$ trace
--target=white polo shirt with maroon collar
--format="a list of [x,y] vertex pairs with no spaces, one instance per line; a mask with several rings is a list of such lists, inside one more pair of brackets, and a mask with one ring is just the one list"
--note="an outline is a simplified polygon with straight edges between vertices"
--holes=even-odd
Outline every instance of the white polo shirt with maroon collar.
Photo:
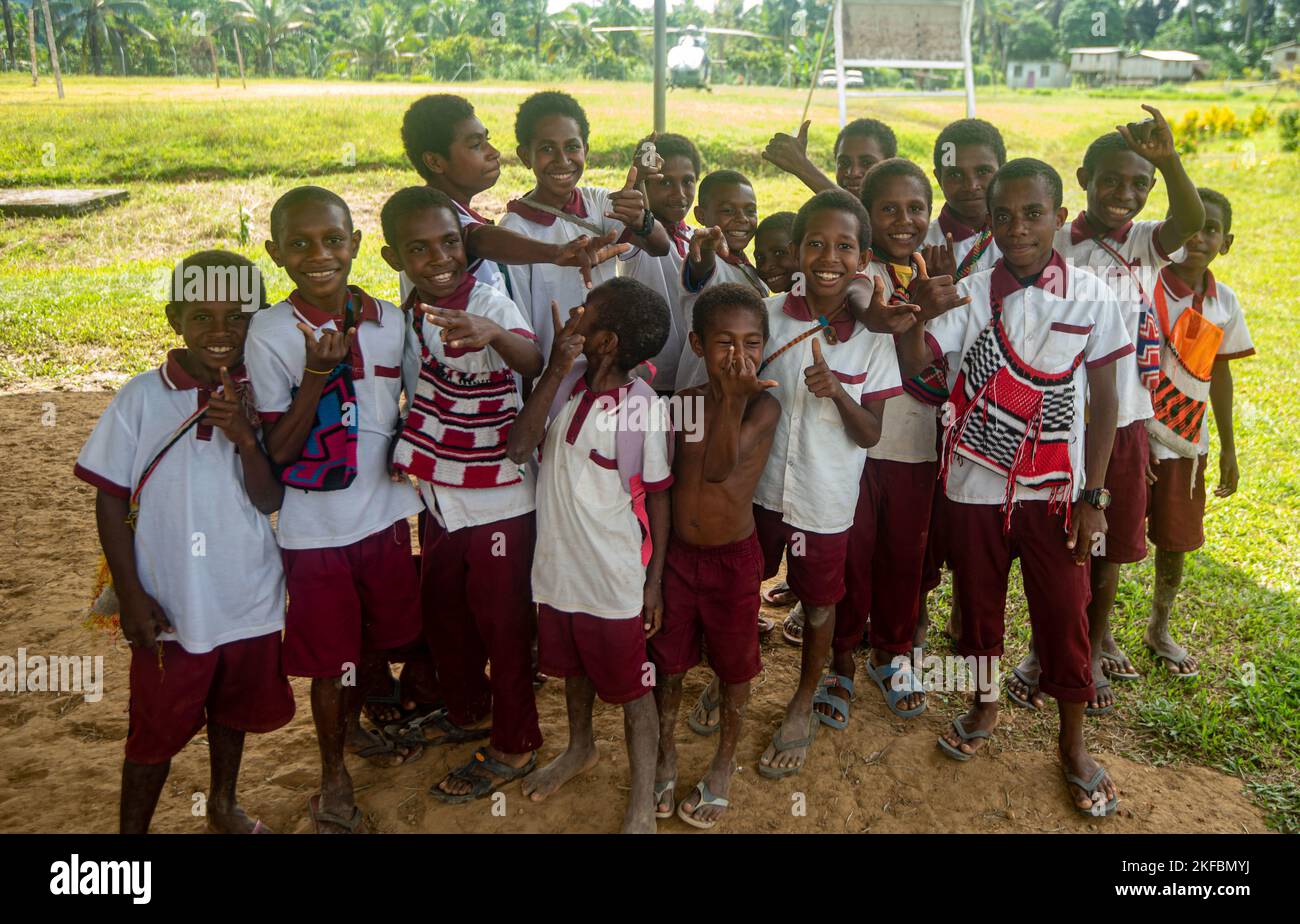
[[684,343],[689,351],[688,335],[691,328],[691,318],[682,312],[682,290],[679,281],[693,231],[684,221],[672,226],[664,224],[672,245],[668,254],[657,257],[634,245],[632,250],[618,258],[618,275],[632,278],[646,285],[664,298],[669,307],[671,322],[669,337],[660,352],[649,361],[655,366],[655,375],[651,383],[659,391],[674,391],[678,366]]
[[[294,549],[339,547],[349,545],[419,512],[421,500],[409,481],[393,482],[388,473],[390,445],[399,425],[407,320],[402,311],[390,302],[375,299],[353,286],[352,293],[357,331],[350,360],[357,405],[357,475],[346,489],[331,491],[307,491],[287,486],[276,526],[281,547]],[[338,330],[340,322],[335,316],[308,303],[295,291],[289,298],[254,315],[246,340],[245,359],[263,420],[273,422],[291,407],[293,393],[305,376],[305,334],[296,325],[301,322],[317,330]]]
[[[522,480],[514,484],[480,488],[455,487],[417,480],[418,489],[427,508],[448,531],[499,521],[534,511],[535,481],[531,465],[520,466]],[[478,315],[530,340],[536,338],[514,302],[495,288],[467,273],[453,294],[434,302],[435,307]],[[420,313],[422,341],[433,359],[449,368],[463,373],[481,374],[510,368],[504,359],[491,347],[474,349],[449,347],[441,338],[443,330]],[[413,335],[406,340],[406,357],[403,365],[404,385],[408,398],[415,394],[423,355],[420,340]],[[402,310],[413,324],[418,293],[412,292]]]
[[[1131,221],[1100,236],[1125,260],[1132,273],[1122,267],[1098,240],[1098,236],[1087,220],[1085,212],[1080,212],[1071,224],[1058,230],[1054,242],[1055,249],[1068,261],[1090,270],[1107,283],[1120,303],[1131,342],[1136,346],[1142,307],[1142,291],[1149,297],[1153,291],[1160,269],[1169,263],[1184,260],[1185,250],[1180,248],[1172,254],[1166,254],[1159,242],[1159,233],[1164,221]],[[1140,381],[1135,358],[1120,363],[1116,370],[1116,381],[1119,400],[1119,428],[1153,416],[1150,390]]]
[[[188,653],[201,654],[228,643],[283,630],[285,586],[279,550],[268,517],[256,509],[246,493],[238,450],[219,429],[200,423],[179,439],[164,455],[142,489],[134,539],[136,569],[144,591],[158,601],[175,631],[159,634],[161,640],[178,642]],[[127,501],[158,452],[189,416],[205,405],[213,389],[194,380],[178,362],[182,350],[172,350],[161,368],[137,375],[123,386],[101,417],[77,459],[76,476],[111,495]],[[231,371],[236,382],[245,380],[242,367]]]
[[[1186,310],[1194,310],[1224,332],[1214,361],[1220,362],[1253,356],[1256,351],[1244,317],[1244,312],[1234,291],[1226,285],[1217,281],[1209,268],[1205,272],[1205,286],[1203,294],[1199,295],[1167,266],[1160,274],[1160,282],[1164,290],[1170,330]],[[1178,459],[1178,454],[1153,438],[1150,443],[1151,454],[1158,459]],[[1204,416],[1198,441],[1202,455],[1209,452],[1209,408]],[[1164,330],[1161,334],[1161,347],[1165,348]]]
[[[509,296],[504,273],[496,262],[481,258],[468,263],[467,271],[479,281],[495,288],[503,294]],[[453,199],[452,203],[455,208],[463,237],[474,226],[494,224],[491,220],[481,215],[471,208],[462,205]],[[400,299],[404,304],[414,287],[406,274],[402,271],[399,275]]]
[[[638,617],[642,611],[645,573],[641,558],[642,532],[629,494],[618,471],[616,452],[618,411],[629,395],[630,383],[603,393],[592,393],[583,376],[578,378],[568,399],[549,426],[542,447],[537,486],[537,534],[532,573],[533,599],[563,612],[580,612],[603,618],[625,619]],[[655,398],[643,445],[642,478],[646,493],[666,490],[673,482],[668,456],[671,426],[665,401]]]
[[[554,334],[550,302],[556,300],[563,320],[571,309],[585,303],[588,292],[578,268],[537,263],[505,266],[512,297],[537,336],[544,357],[549,357]],[[581,235],[595,235],[591,229],[529,206],[520,199],[509,201],[500,226],[537,240],[552,244],[564,244]],[[561,211],[601,228],[604,234],[616,230],[623,236],[628,229],[622,222],[606,215],[609,210],[609,192],[603,188],[577,187]],[[591,269],[592,285],[596,286],[616,276],[615,261],[608,260]]]
[[[767,298],[769,291],[746,255],[742,253],[716,254],[714,270],[702,280],[691,279],[688,263],[683,259],[678,278],[680,309],[685,331],[691,331],[694,305],[702,293],[710,287],[726,283],[750,285],[760,297]],[[689,338],[684,335],[677,367],[674,391],[678,391],[707,382],[707,373],[703,359],[695,355],[689,343]]]
[[[941,209],[939,215],[931,222],[924,240],[925,245],[940,245],[946,243],[947,235],[951,234],[953,241],[953,253],[959,269],[988,226],[981,228],[973,228],[966,224],[945,204]],[[990,269],[1001,255],[996,243],[990,238],[983,252],[963,275],[963,277]]]
[[[850,438],[832,399],[815,397],[805,385],[804,370],[813,364],[812,342],[819,339],[823,359],[851,397],[864,404],[903,393],[892,336],[870,332],[843,313],[832,324],[834,344],[820,331],[783,352],[764,367],[760,377],[778,381],[778,386],[770,390],[782,407],[769,457],[755,489],[754,502],[782,515],[783,521],[798,529],[827,534],[842,532],[852,525],[859,484],[867,453]],[[770,334],[766,349],[768,358],[818,322],[804,297],[781,292],[766,299]]]
[[[1031,368],[1048,375],[1061,374],[1082,354],[1083,361],[1074,372],[1075,402],[1068,453],[1075,486],[1073,500],[1077,500],[1085,484],[1084,409],[1087,387],[1087,371],[1131,356],[1135,350],[1125,328],[1120,305],[1105,282],[1089,270],[1067,263],[1056,251],[1044,271],[1031,284],[1022,284],[999,259],[994,268],[958,282],[959,294],[971,296],[971,304],[944,314],[927,324],[927,331],[947,357],[951,368],[959,369],[966,353],[992,320],[992,299],[1002,301],[1002,325],[1012,349]],[[1003,505],[1006,497],[1007,476],[954,455],[946,481],[946,497],[960,503]],[[1052,489],[1032,489],[1016,484],[1013,501],[1051,500]]]

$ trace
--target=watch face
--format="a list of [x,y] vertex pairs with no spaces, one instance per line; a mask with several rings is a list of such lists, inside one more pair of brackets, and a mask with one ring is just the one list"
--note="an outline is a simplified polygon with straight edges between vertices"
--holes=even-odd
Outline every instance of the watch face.
[[1105,489],[1097,489],[1095,492],[1089,492],[1093,495],[1089,498],[1089,502],[1098,509],[1103,510],[1109,507],[1111,500],[1111,493]]

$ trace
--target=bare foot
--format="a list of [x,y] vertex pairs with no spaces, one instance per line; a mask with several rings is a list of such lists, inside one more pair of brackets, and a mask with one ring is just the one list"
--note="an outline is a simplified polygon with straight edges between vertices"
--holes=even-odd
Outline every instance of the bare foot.
[[[992,732],[996,729],[998,722],[998,707],[996,703],[977,703],[961,717],[962,724],[968,734],[977,730]],[[952,748],[957,749],[966,754],[973,754],[985,746],[989,739],[982,737],[964,741],[957,733],[955,727],[950,726],[941,736]]]
[[211,833],[232,834],[273,833],[263,824],[250,818],[237,803],[228,807],[221,807],[209,802],[207,809],[207,828]]
[[628,834],[653,834],[657,832],[657,825],[652,794],[649,798],[629,798],[621,833]]
[[[571,779],[595,766],[599,758],[598,750],[593,741],[580,746],[570,743],[569,747],[556,758],[545,766],[535,771],[522,781],[522,792],[535,802],[541,802],[556,792]],[[653,812],[651,812],[651,821],[653,824]]]

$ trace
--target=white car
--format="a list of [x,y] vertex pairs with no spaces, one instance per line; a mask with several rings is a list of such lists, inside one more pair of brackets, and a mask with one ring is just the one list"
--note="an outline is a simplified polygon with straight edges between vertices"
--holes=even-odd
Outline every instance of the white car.
[[[862,71],[858,69],[845,69],[845,88],[864,86],[864,77]],[[837,87],[837,73],[834,68],[821,70],[818,80],[818,87]]]

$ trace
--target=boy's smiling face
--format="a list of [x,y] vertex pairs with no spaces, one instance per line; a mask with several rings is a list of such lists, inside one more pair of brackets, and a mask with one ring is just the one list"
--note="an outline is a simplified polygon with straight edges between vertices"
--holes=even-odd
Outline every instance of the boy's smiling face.
[[808,300],[813,307],[824,310],[836,307],[842,302],[849,285],[855,274],[862,270],[870,256],[870,250],[862,251],[859,241],[860,228],[855,214],[837,209],[822,209],[809,215],[799,247],[799,263],[806,280]]
[[1002,254],[1007,269],[1020,279],[1040,273],[1051,259],[1055,234],[1063,225],[1067,214],[1065,207],[1055,208],[1053,202],[1053,192],[1046,178],[1038,175],[1005,179],[996,183],[990,205],[993,237]]
[[1101,158],[1092,174],[1080,166],[1075,177],[1087,193],[1087,213],[1094,226],[1104,230],[1117,229],[1134,219],[1142,210],[1155,183],[1155,168],[1150,162],[1129,150],[1113,151]]
[[572,117],[552,113],[539,119],[535,125],[532,138],[528,146],[521,146],[516,150],[522,162],[532,169],[537,182],[538,191],[555,202],[567,202],[582,176],[585,165],[586,146],[582,139],[579,125]]
[[792,285],[792,274],[799,269],[797,248],[793,245],[789,232],[782,228],[771,228],[757,234],[754,243],[754,262],[757,273],[772,292],[788,292]]
[[762,362],[762,354],[765,341],[762,321],[753,310],[739,306],[721,308],[713,313],[703,337],[693,330],[689,336],[693,352],[704,359],[708,377],[716,382],[721,377],[731,361],[743,355],[748,356],[756,369]]
[[278,228],[272,228],[273,240],[266,242],[266,250],[277,265],[283,268],[303,297],[318,308],[330,311],[342,311],[347,299],[346,287],[351,265],[359,249],[361,232],[352,228],[348,214],[337,205],[308,199],[286,209]]
[[463,193],[467,198],[493,187],[500,175],[500,152],[489,142],[487,130],[476,116],[470,116],[455,125],[446,157],[434,152],[424,152],[424,160],[429,169],[446,181],[435,184],[446,187],[448,192]]
[[911,255],[920,249],[929,227],[930,206],[927,197],[928,191],[916,177],[903,175],[890,177],[880,182],[869,211],[873,237],[873,249],[878,257],[882,257],[894,263],[904,265],[910,263]]
[[236,301],[220,302],[181,302],[169,307],[167,313],[170,326],[183,338],[187,351],[183,367],[197,380],[207,383],[220,382],[220,368],[233,369],[242,363],[245,338],[253,313],[245,310],[243,303]]
[[701,201],[694,210],[696,218],[705,229],[716,226],[722,229],[730,252],[741,253],[747,248],[756,231],[758,222],[756,196],[752,186],[736,183],[714,185],[710,190],[708,201]]
[[935,173],[948,207],[966,225],[973,228],[982,228],[986,222],[988,215],[986,194],[987,186],[999,167],[996,153],[986,145],[978,144],[956,145],[953,155],[954,163],[944,165]]
[[424,301],[436,303],[454,292],[465,276],[467,260],[458,218],[446,208],[430,207],[411,211],[396,222],[396,241],[382,248],[382,256],[393,270],[404,271]]
[[648,203],[656,218],[670,225],[675,225],[684,221],[694,201],[698,179],[694,166],[690,158],[683,155],[665,157],[660,179],[646,184]]
[[883,149],[877,139],[866,135],[856,134],[844,137],[836,154],[836,184],[856,196],[861,196],[863,180],[869,168],[886,159]]
[[1215,202],[1203,200],[1205,219],[1203,227],[1184,243],[1187,256],[1178,266],[1202,272],[1218,256],[1227,254],[1233,241],[1233,235],[1225,231],[1225,216],[1220,206]]

